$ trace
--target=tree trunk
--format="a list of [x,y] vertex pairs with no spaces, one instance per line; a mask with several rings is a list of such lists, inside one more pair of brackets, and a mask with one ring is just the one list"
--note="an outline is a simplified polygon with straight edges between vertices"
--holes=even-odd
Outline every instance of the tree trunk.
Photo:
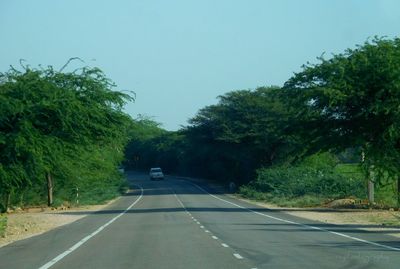
[[371,166],[368,170],[368,196],[369,204],[374,204],[374,186],[375,178],[374,167],[372,164]]
[[6,194],[5,201],[5,209],[4,207],[5,212],[7,212],[10,206],[11,195],[11,191],[10,191]]
[[48,206],[51,206],[53,203],[53,182],[52,177],[49,171],[46,175],[47,181],[47,196],[48,200],[47,202]]
[[368,181],[368,200],[370,204],[373,204],[374,202],[374,183],[370,178]]

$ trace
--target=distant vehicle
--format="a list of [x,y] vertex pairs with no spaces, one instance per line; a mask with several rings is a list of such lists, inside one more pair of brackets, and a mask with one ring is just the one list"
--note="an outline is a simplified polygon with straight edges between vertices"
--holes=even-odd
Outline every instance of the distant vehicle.
[[151,168],[149,174],[150,180],[162,180],[164,179],[164,175],[161,168]]

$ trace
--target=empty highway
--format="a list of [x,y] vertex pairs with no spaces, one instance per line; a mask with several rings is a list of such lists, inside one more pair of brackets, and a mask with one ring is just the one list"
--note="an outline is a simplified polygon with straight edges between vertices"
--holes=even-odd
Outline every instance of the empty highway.
[[[132,191],[106,208],[70,224],[63,226],[40,235],[16,242],[0,248],[0,268],[14,269],[31,268],[52,268],[56,269],[85,268],[107,269],[112,268],[211,268],[248,269],[257,268],[400,268],[400,244],[398,239],[388,236],[381,232],[369,232],[346,226],[329,225],[295,217],[280,211],[263,208],[234,199],[225,195],[219,194],[203,184],[196,184],[180,178],[168,177],[163,181],[150,181],[146,175],[129,172],[128,177],[132,187]],[[80,214],[67,212],[64,214]]]

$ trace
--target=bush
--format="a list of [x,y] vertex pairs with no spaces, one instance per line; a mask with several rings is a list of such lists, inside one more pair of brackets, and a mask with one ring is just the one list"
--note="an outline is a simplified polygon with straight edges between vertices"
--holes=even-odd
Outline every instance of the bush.
[[362,183],[360,180],[348,178],[338,173],[331,169],[317,169],[313,167],[300,166],[298,167],[285,167],[265,168],[258,170],[258,175],[255,181],[250,186],[259,191],[272,193],[279,196],[299,197],[308,194],[328,196],[332,198],[339,198],[351,195],[359,195],[363,193]]
[[7,217],[5,215],[1,215],[0,213],[0,237],[4,237],[5,236],[5,232],[7,225]]
[[335,168],[337,161],[333,155],[325,153],[312,156],[296,166],[279,166],[268,168],[262,168],[258,170],[256,179],[249,184],[240,188],[240,193],[246,197],[262,200],[267,200],[283,206],[307,206],[316,205],[328,199],[334,199],[343,198],[351,196],[361,197],[365,197],[364,182],[360,174],[346,174],[342,173]]

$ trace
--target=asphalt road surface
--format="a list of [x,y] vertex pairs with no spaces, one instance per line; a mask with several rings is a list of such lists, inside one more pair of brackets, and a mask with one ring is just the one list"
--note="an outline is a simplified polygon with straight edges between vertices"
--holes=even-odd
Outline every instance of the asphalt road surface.
[[146,175],[131,172],[128,176],[134,190],[103,210],[91,214],[75,222],[34,237],[16,242],[0,249],[0,268],[14,269],[29,268],[94,268],[98,269],[125,268],[211,268],[247,269],[256,268],[378,268],[400,268],[400,243],[398,239],[386,235],[382,232],[368,232],[347,226],[338,226],[315,222],[291,216],[281,211],[264,209],[220,194],[203,184],[195,183],[183,179],[168,177],[163,181],[150,181]]

